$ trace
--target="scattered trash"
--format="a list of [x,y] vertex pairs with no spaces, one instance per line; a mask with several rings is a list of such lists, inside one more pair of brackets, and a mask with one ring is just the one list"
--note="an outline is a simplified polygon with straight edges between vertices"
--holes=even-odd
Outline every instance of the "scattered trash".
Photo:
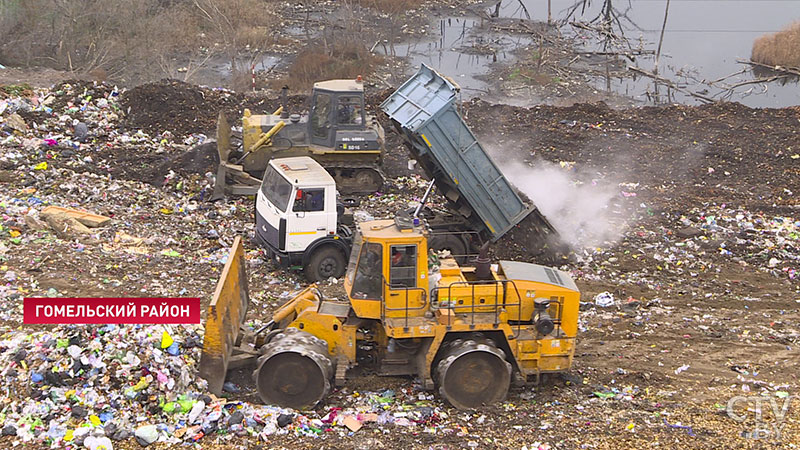
[[616,397],[616,394],[612,392],[603,392],[597,391],[592,393],[596,396],[600,398],[607,399]]
[[102,437],[90,436],[84,440],[84,445],[87,449],[92,450],[113,450],[113,444],[111,440],[107,437]]
[[154,425],[145,425],[140,427],[135,430],[134,436],[139,444],[143,446],[147,446],[155,442],[158,438],[158,428]]
[[357,210],[353,212],[353,217],[356,222],[364,222],[374,220],[374,216],[371,214],[363,210]]
[[73,240],[82,235],[86,235],[91,234],[91,230],[74,218],[62,212],[53,212],[55,213],[42,214],[41,216],[58,237],[65,240]]
[[232,382],[228,381],[226,381],[223,385],[223,391],[231,393],[237,393],[241,392],[241,390],[237,385]]
[[605,308],[610,307],[615,305],[615,299],[613,295],[609,292],[603,292],[596,295],[594,299],[595,304],[599,307]]
[[76,142],[83,143],[85,142],[88,136],[88,128],[86,124],[82,122],[78,122],[76,119],[74,126],[74,130],[73,137]]
[[687,426],[683,425],[679,422],[675,424],[671,424],[667,422],[666,418],[664,418],[663,421],[666,426],[670,428],[681,429],[686,430],[688,435],[692,437],[696,436],[691,426]]
[[348,416],[344,418],[342,422],[350,431],[355,432],[362,428],[362,426],[363,426],[359,420],[352,416]]
[[39,215],[43,216],[57,214],[63,214],[76,220],[87,227],[92,228],[102,227],[111,221],[110,217],[103,216],[84,211],[54,206],[48,206],[41,211]]
[[167,331],[164,331],[162,334],[160,347],[163,349],[169,348],[173,345],[174,341],[173,339]]

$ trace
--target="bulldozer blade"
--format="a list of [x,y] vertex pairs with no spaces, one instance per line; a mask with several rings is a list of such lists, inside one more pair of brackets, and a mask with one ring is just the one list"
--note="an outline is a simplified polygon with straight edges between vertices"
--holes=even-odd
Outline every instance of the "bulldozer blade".
[[224,114],[221,110],[218,117],[216,134],[217,140],[218,164],[217,168],[214,188],[210,200],[214,201],[222,199],[227,195],[254,195],[257,191],[262,181],[246,173],[241,165],[235,164],[229,161],[231,150],[231,141],[232,131]]
[[199,368],[199,375],[208,381],[208,390],[215,395],[221,395],[229,363],[240,332],[240,326],[244,321],[249,304],[246,265],[241,237],[236,237],[208,308],[206,319],[204,341]]
[[218,158],[218,163],[214,188],[211,198],[212,201],[223,199],[225,195],[225,186],[227,182],[227,167],[228,159],[231,149],[231,128],[227,121],[224,112],[220,111],[218,117],[216,135]]
[[227,121],[226,117],[223,111],[220,111],[218,117],[216,133],[217,145],[217,149],[220,162],[227,162],[231,149],[231,128]]

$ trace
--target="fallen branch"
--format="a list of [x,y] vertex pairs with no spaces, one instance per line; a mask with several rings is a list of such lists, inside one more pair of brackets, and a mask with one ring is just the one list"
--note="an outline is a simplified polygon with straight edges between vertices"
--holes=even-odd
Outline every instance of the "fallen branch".
[[731,85],[726,88],[732,90],[739,87],[751,84],[766,83],[789,77],[791,75],[785,74],[781,75],[777,75],[769,77],[765,77],[741,82]]
[[747,64],[752,66],[771,70],[773,71],[800,77],[800,68],[788,67],[777,66],[773,66],[756,62],[751,60],[737,59],[737,62],[741,64]]
[[522,0],[519,0],[520,5],[522,9],[528,20],[531,20],[531,17],[526,6],[523,2]]
[[719,78],[713,81],[707,83],[707,84],[712,85],[723,81],[734,76],[739,75],[744,73],[748,69],[743,69],[740,71],[738,71],[729,75]]
[[575,53],[588,55],[607,56],[623,56],[627,57],[632,56],[651,55],[655,54],[653,50],[647,50],[641,49],[643,50],[619,51],[576,51]]
[[657,75],[653,73],[648,72],[640,68],[631,66],[627,69],[631,71],[652,79],[665,85],[677,91],[682,92],[686,94],[710,103],[717,101],[706,96],[688,90],[680,87],[670,80]]
[[[532,34],[557,47],[565,47],[564,43],[560,44],[551,38],[543,34],[539,31],[532,28],[524,22],[519,22],[512,26],[496,25],[492,25],[492,31],[504,31],[514,33],[518,33],[522,32]],[[524,28],[521,30],[518,28]]]

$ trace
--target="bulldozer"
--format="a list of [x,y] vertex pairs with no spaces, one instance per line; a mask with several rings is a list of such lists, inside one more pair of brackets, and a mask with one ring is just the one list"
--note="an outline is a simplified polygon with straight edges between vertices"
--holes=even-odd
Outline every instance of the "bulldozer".
[[501,261],[491,265],[486,244],[472,266],[461,267],[454,258],[429,252],[430,232],[424,219],[400,212],[395,218],[362,222],[357,225],[344,284],[346,300],[328,297],[313,284],[279,307],[264,326],[252,331],[241,330],[249,303],[244,255],[240,238],[236,239],[207,312],[204,343],[199,369],[211,392],[219,396],[228,370],[252,364],[255,385],[262,402],[303,410],[323,402],[333,387],[344,385],[349,377],[368,371],[383,375],[416,377],[425,390],[437,390],[441,397],[457,409],[470,409],[503,401],[511,386],[537,382],[542,374],[567,371],[571,366],[577,336],[580,292],[568,272],[530,263]]
[[219,114],[216,133],[218,164],[212,201],[228,195],[254,195],[260,186],[262,177],[271,159],[281,157],[310,156],[323,166],[331,175],[342,193],[370,193],[380,189],[385,180],[381,167],[384,148],[384,131],[374,115],[366,114],[363,83],[360,76],[355,79],[328,80],[315,83],[312,90],[310,112],[289,114],[287,100],[287,86],[282,89],[282,105],[272,114],[253,114],[248,108],[243,111],[241,136],[234,133],[223,112]]

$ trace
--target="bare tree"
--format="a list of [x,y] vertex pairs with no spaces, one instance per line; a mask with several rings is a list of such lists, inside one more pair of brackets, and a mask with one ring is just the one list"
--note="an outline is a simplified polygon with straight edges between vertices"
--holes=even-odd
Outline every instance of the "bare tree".
[[[235,84],[235,79],[247,73],[253,64],[252,55],[257,53],[272,41],[272,37],[268,31],[271,25],[277,22],[277,17],[255,0],[193,0],[193,4],[206,26],[210,39],[222,47],[222,51],[229,60]],[[240,58],[244,50],[249,50],[249,58]]]

